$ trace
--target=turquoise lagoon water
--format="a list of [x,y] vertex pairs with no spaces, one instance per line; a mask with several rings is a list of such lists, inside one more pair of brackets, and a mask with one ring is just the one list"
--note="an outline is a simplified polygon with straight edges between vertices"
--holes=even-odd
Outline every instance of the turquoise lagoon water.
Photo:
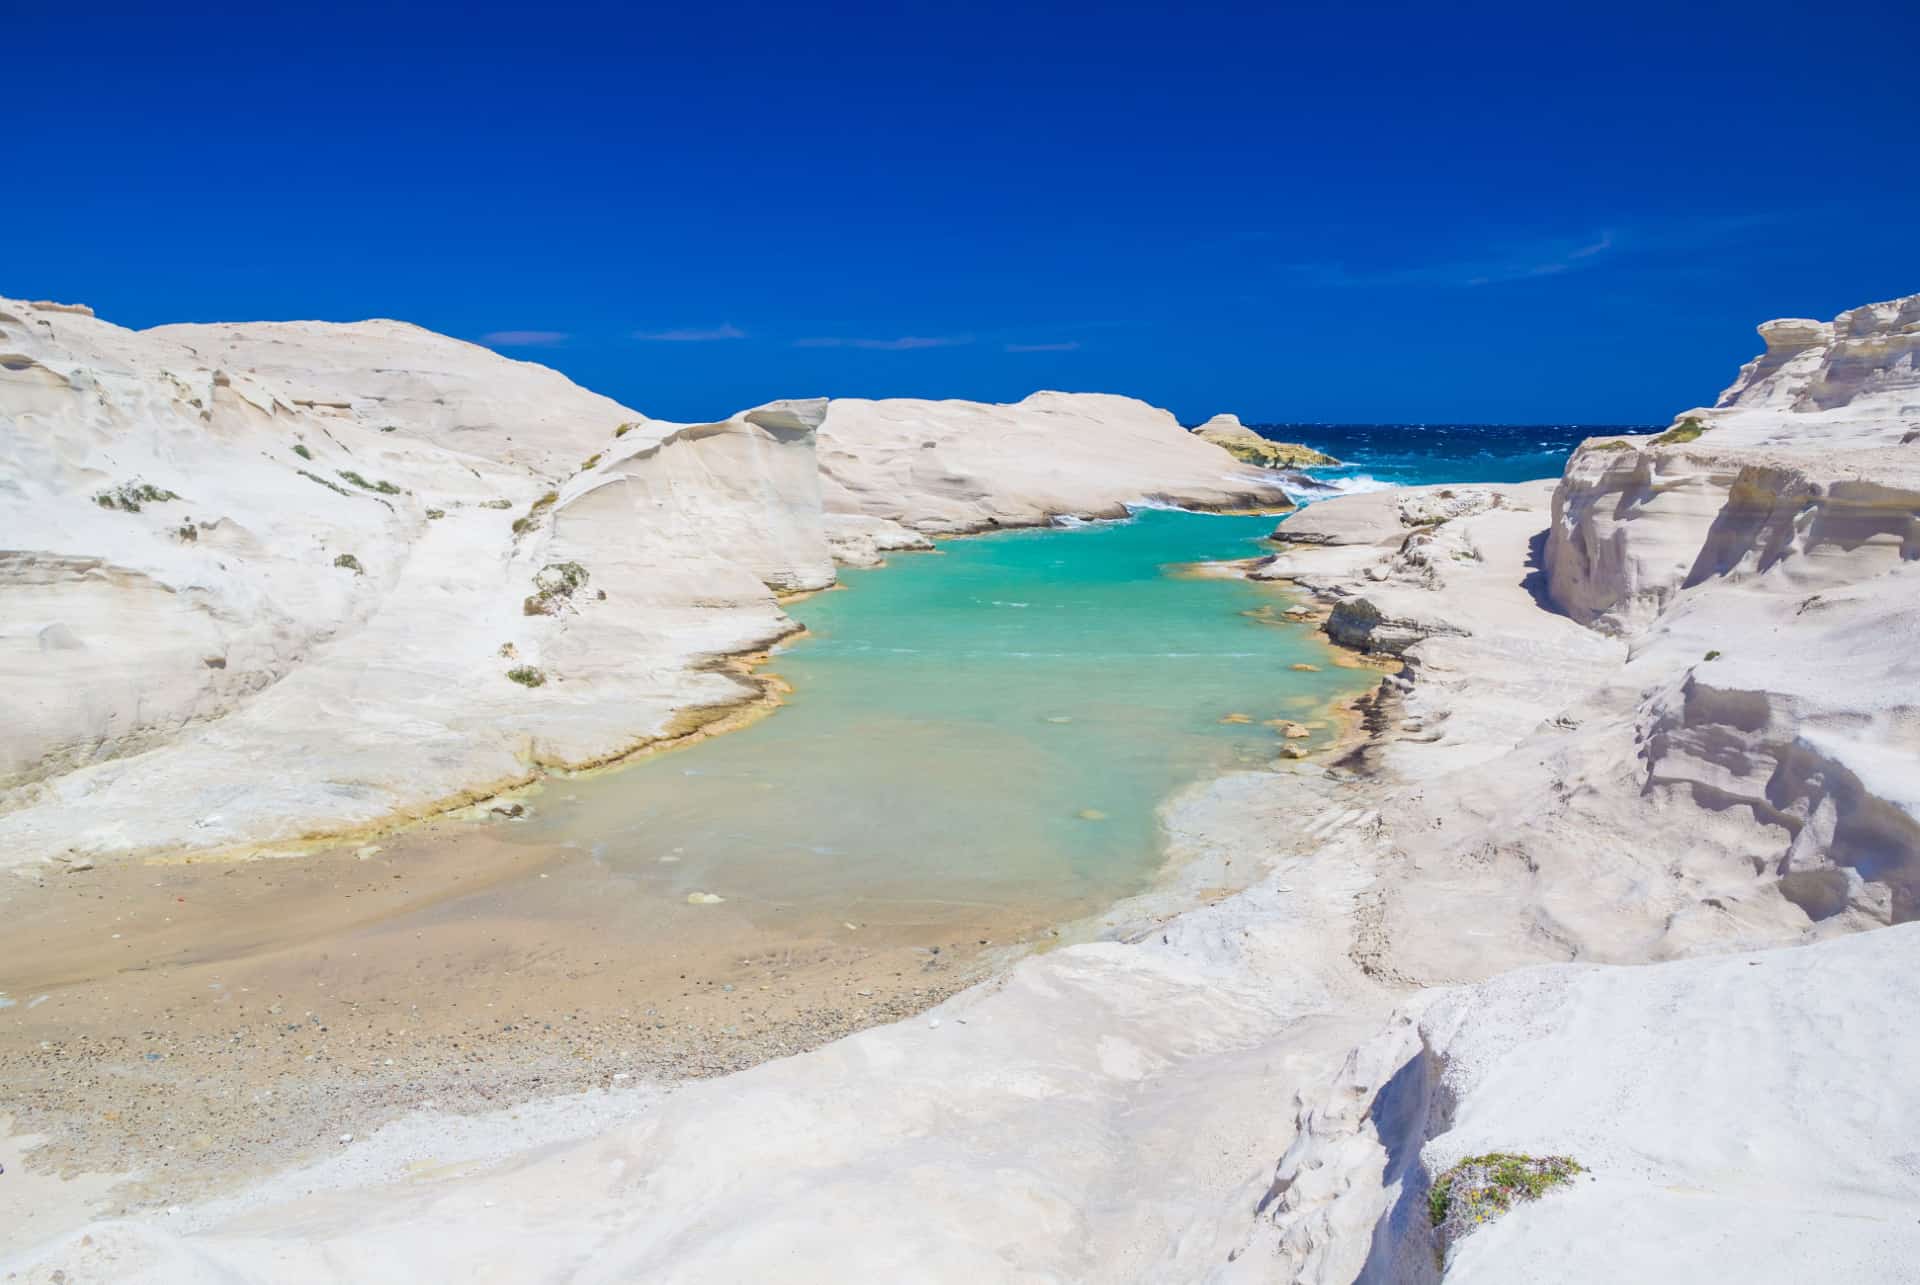
[[1005,533],[946,542],[934,553],[895,555],[886,568],[844,573],[843,588],[792,604],[809,633],[775,655],[771,668],[794,687],[784,708],[756,724],[615,772],[551,786],[525,838],[570,841],[670,898],[710,891],[743,910],[831,909],[851,916],[910,918],[960,906],[1102,904],[1146,886],[1164,859],[1155,809],[1182,786],[1223,771],[1272,764],[1283,741],[1265,719],[1315,720],[1330,699],[1372,681],[1341,667],[1311,627],[1273,621],[1290,600],[1274,587],[1180,573],[1178,564],[1255,556],[1276,519],[1151,510],[1129,521]]

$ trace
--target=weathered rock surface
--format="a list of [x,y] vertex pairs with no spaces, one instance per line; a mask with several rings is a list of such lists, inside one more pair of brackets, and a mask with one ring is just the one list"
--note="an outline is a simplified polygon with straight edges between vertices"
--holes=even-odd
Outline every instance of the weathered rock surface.
[[[1448,1280],[1879,1279],[1917,1252],[1912,1222],[1871,1212],[1911,1206],[1920,1170],[1873,1139],[1899,1135],[1919,1098],[1884,1086],[1888,1060],[1907,1057],[1905,976],[1920,957],[1913,927],[1838,941],[1846,933],[1915,919],[1920,860],[1920,744],[1912,736],[1920,623],[1911,430],[1916,299],[1850,312],[1832,326],[1791,321],[1762,327],[1769,346],[1715,408],[1683,414],[1670,436],[1589,442],[1570,462],[1528,579],[1537,601],[1624,647],[1624,662],[1562,689],[1558,712],[1481,768],[1434,777],[1399,813],[1431,828],[1382,887],[1365,955],[1378,975],[1423,984],[1480,977],[1529,958],[1628,963],[1763,946],[1797,946],[1763,955],[1632,968],[1517,972],[1464,992],[1422,992],[1324,1088],[1307,1094],[1254,1254],[1281,1280],[1437,1280],[1423,1196],[1433,1177],[1466,1154],[1496,1150],[1573,1155],[1593,1176],[1466,1239],[1449,1259]],[[1511,669],[1484,668],[1452,690],[1430,680],[1495,631],[1501,594],[1455,578],[1437,592],[1470,634],[1411,643],[1399,710],[1409,716],[1375,761],[1403,770],[1432,728],[1451,729],[1467,698],[1522,694]],[[1336,568],[1324,592],[1372,593],[1365,572],[1387,559],[1391,595],[1429,594],[1388,555],[1343,538],[1319,552]],[[1300,544],[1275,562],[1313,563],[1315,550]],[[1450,942],[1420,931],[1435,916],[1451,924]],[[1831,1097],[1785,1086],[1830,1083]]]
[[1265,468],[1298,468],[1337,465],[1341,462],[1334,457],[1302,444],[1269,440],[1245,425],[1234,414],[1219,414],[1192,430],[1195,436],[1219,446],[1242,462]]
[[834,559],[840,565],[854,567],[873,567],[882,565],[888,552],[929,550],[935,546],[930,538],[889,519],[858,513],[831,512],[824,515],[826,537]]
[[[0,570],[10,602],[0,656],[0,862],[19,863],[64,853],[188,852],[290,840],[435,810],[526,781],[543,767],[608,759],[755,691],[711,662],[776,640],[791,629],[774,593],[832,583],[812,442],[825,402],[780,403],[705,426],[654,422],[541,368],[396,322],[173,326],[133,333],[83,314],[0,300],[0,477]],[[587,579],[529,607],[552,566],[578,566]],[[506,675],[522,666],[545,681],[526,687]]]
[[1009,406],[960,401],[835,399],[820,430],[819,449],[825,505],[829,514],[856,514],[885,520],[924,534],[936,535],[1045,524],[1057,515],[1120,517],[1135,502],[1156,502],[1208,509],[1286,509],[1293,506],[1280,476],[1241,465],[1184,430],[1170,413],[1134,399],[1109,395],[1040,392]]
[[1357,1047],[1325,1091],[1308,1096],[1296,1138],[1277,1171],[1273,1255],[1257,1257],[1281,1280],[1427,1282],[1442,1279],[1427,1198],[1432,1180],[1466,1157],[1492,1152],[1570,1156],[1586,1172],[1455,1241],[1447,1250],[1445,1279],[1457,1282],[1732,1280],[1790,1284],[1813,1279],[1865,1282],[1898,1279],[1920,1252],[1920,1157],[1906,1143],[1920,1133],[1920,1098],[1906,1082],[1920,1000],[1909,980],[1920,951],[1920,925],[1792,949],[1727,955],[1632,969],[1568,965],[1519,970],[1476,986],[1424,992],[1396,1013],[1379,1036]]

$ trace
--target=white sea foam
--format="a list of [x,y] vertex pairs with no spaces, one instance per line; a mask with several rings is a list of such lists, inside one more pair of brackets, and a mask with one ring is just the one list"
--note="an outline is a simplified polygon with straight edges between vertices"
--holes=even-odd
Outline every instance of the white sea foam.
[[1360,474],[1349,477],[1316,479],[1324,485],[1339,493],[1350,494],[1379,491],[1396,488],[1399,484],[1380,480],[1368,474]]

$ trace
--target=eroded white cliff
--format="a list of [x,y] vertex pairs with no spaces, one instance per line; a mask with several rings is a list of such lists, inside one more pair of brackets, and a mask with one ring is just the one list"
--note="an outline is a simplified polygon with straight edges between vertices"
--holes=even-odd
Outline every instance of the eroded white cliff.
[[755,692],[714,660],[772,642],[791,629],[774,593],[831,584],[812,442],[825,402],[781,403],[706,426],[653,422],[550,371],[396,322],[173,326],[135,333],[74,312],[0,300],[0,400],[5,406],[0,514],[9,609],[0,661],[0,785],[7,789],[0,841],[7,862],[275,843],[427,812],[527,781],[542,767],[607,759]]

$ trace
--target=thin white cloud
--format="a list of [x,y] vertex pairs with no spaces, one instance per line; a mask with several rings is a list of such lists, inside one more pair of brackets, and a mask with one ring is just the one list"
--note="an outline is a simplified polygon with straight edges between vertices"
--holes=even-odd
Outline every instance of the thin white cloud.
[[480,342],[488,347],[549,347],[561,345],[571,336],[566,332],[539,330],[504,330],[488,333],[482,336]]
[[1434,263],[1373,271],[1351,271],[1341,263],[1306,263],[1285,265],[1285,270],[1315,285],[1342,288],[1403,287],[1475,287],[1554,276],[1590,266],[1617,245],[1613,231],[1601,231],[1585,241],[1545,241],[1502,248],[1481,259]]
[[701,328],[680,328],[654,332],[635,332],[634,339],[652,342],[705,342],[742,339],[747,337],[746,333],[730,323],[713,327]]
[[1004,351],[1011,353],[1034,353],[1078,351],[1081,347],[1080,341],[1066,341],[1062,342],[1024,344],[1020,343],[1009,343],[1004,346]]
[[1671,272],[1675,259],[1695,251],[1723,250],[1756,230],[1797,217],[1788,211],[1757,214],[1707,215],[1628,222],[1579,237],[1545,238],[1491,247],[1480,257],[1379,269],[1352,269],[1337,260],[1283,264],[1282,270],[1311,286],[1330,288],[1479,287],[1557,276],[1619,262],[1662,265]]
[[793,346],[803,348],[850,348],[880,351],[907,351],[968,345],[973,342],[973,336],[908,336],[892,339],[833,337],[814,337],[795,340]]

